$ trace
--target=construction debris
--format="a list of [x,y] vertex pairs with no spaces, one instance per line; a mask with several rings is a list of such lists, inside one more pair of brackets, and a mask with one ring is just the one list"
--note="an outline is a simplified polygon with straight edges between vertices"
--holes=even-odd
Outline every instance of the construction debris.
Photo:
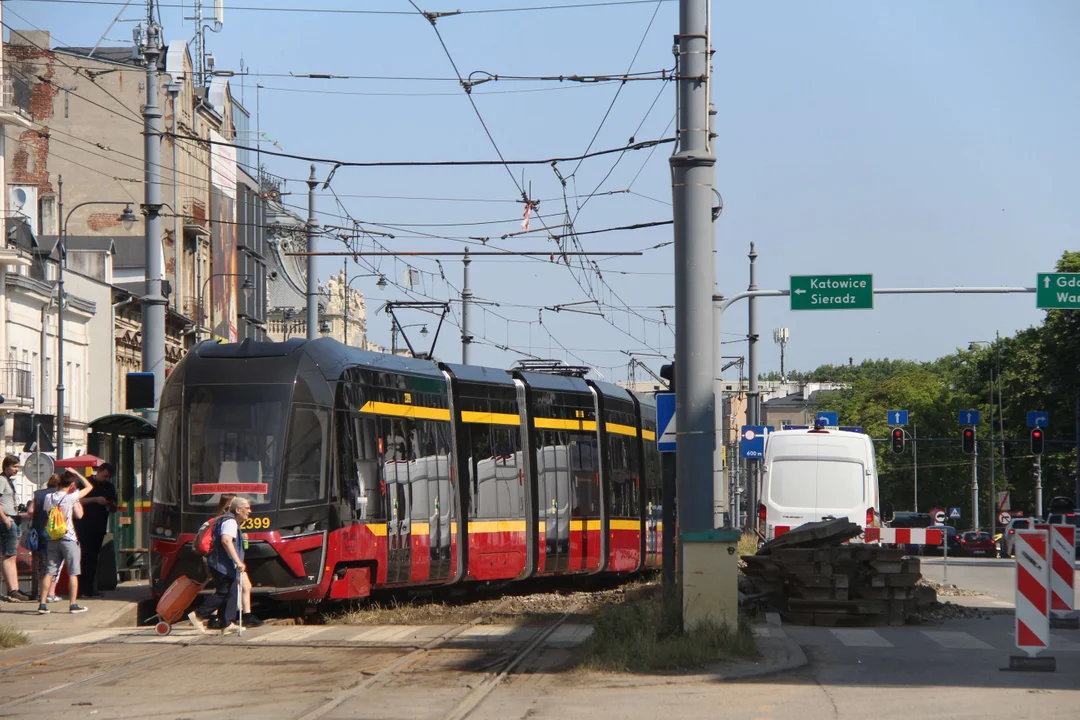
[[773,604],[785,621],[793,624],[838,627],[882,625],[902,625],[915,618],[918,611],[934,603],[936,598],[916,586],[921,577],[919,558],[905,558],[903,550],[864,544],[844,544],[862,531],[859,527],[845,518],[802,525],[765,544],[757,556],[743,556],[745,574],[759,592],[769,593]]

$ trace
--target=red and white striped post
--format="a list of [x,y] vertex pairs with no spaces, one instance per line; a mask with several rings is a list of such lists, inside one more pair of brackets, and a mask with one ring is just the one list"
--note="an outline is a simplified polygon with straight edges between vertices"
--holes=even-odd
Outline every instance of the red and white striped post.
[[1068,524],[1051,525],[1049,529],[1050,561],[1050,621],[1052,627],[1067,628],[1080,628],[1080,619],[1075,614],[1075,573],[1074,564],[1076,559],[1075,542],[1076,527]]
[[1035,658],[1040,651],[1047,649],[1050,639],[1049,612],[1050,557],[1048,530],[1017,530],[1015,542],[1016,571],[1015,630],[1017,648],[1027,653],[1030,658]]
[[939,545],[942,541],[943,531],[934,529],[914,528],[866,528],[864,532],[864,538],[867,543],[874,543],[904,545]]

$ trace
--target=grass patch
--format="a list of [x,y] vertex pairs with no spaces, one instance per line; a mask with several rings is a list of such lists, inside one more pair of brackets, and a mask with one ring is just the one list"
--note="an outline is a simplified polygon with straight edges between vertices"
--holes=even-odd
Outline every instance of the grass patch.
[[756,555],[758,551],[758,544],[759,540],[755,532],[743,533],[740,537],[737,547],[739,556],[750,555]]
[[741,618],[736,632],[710,622],[699,626],[690,633],[684,633],[680,626],[680,604],[675,596],[664,593],[658,586],[651,592],[638,593],[620,604],[607,607],[598,614],[594,623],[594,631],[582,649],[579,666],[583,669],[622,672],[644,672],[698,668],[720,661],[757,657],[757,651],[749,619]]
[[24,645],[29,643],[29,636],[10,625],[5,624],[0,626],[0,648],[7,649]]

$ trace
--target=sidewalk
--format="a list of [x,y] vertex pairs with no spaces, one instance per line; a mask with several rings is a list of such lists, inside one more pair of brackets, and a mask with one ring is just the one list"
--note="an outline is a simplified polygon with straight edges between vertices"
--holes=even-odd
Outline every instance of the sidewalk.
[[78,598],[79,604],[89,608],[87,613],[73,615],[67,612],[68,604],[66,596],[59,602],[50,604],[50,615],[37,615],[37,602],[11,603],[0,603],[0,625],[9,625],[29,635],[32,643],[47,642],[68,635],[105,627],[135,627],[138,623],[137,610],[139,602],[150,597],[150,590],[146,581],[133,581],[119,584],[116,589],[107,593],[105,598],[95,599]]

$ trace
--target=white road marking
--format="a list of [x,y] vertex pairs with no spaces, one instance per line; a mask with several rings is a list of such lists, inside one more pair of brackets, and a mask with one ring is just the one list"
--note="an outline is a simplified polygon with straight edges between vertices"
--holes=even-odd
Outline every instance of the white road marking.
[[944,648],[949,649],[981,650],[994,649],[993,646],[965,632],[955,631],[928,631],[922,631],[922,634]]
[[876,631],[871,629],[841,628],[829,630],[840,642],[849,647],[893,647],[895,646]]

